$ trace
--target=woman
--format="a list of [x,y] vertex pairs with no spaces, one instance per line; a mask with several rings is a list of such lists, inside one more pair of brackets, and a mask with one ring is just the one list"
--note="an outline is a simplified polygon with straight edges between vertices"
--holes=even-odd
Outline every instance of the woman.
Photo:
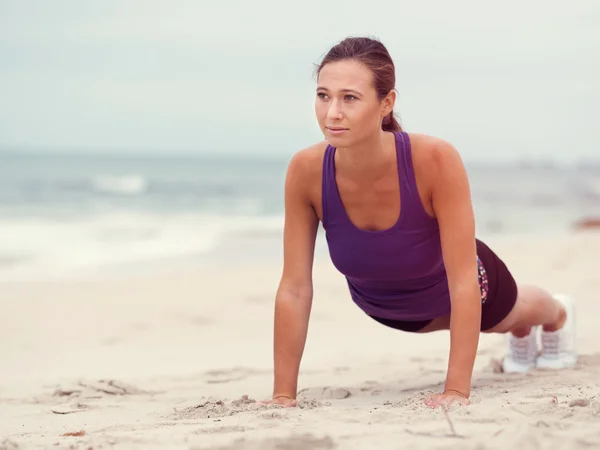
[[[576,361],[574,305],[567,296],[553,296],[539,287],[517,285],[504,263],[482,242],[476,239],[474,218],[467,175],[459,154],[449,143],[434,137],[404,132],[394,118],[395,88],[395,67],[386,49],[379,41],[367,38],[348,38],[331,49],[318,68],[315,112],[326,141],[296,152],[289,163],[285,186],[284,268],[276,296],[274,342],[274,392],[269,402],[291,407],[296,404],[298,370],[305,343],[313,294],[312,271],[315,240],[319,221],[323,224],[332,261],[338,270],[346,277],[351,298],[368,316],[387,326],[408,332],[423,333],[449,329],[451,345],[444,392],[427,397],[426,404],[432,407],[457,402],[467,405],[480,332],[509,334],[508,352],[502,364],[505,372],[524,372],[532,368],[564,368],[573,366]],[[538,352],[538,331],[541,339],[541,353]]]

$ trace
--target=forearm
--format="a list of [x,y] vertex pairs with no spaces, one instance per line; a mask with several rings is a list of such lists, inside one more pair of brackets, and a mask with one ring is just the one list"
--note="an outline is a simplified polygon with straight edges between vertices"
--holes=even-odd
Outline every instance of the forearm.
[[477,283],[469,283],[467,287],[452,293],[452,309],[450,323],[450,352],[446,385],[446,389],[455,389],[466,395],[470,395],[472,375],[479,342],[481,318],[481,300],[479,287]]
[[274,387],[273,396],[284,395],[295,398],[297,391],[297,383],[300,363],[305,345],[312,300],[312,294],[307,295],[293,294],[279,289],[275,303],[274,332]]

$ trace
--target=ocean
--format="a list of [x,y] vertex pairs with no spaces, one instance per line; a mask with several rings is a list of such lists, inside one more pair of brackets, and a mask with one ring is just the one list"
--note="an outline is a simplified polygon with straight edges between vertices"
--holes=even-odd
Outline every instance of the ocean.
[[[288,159],[271,157],[65,156],[0,153],[0,281],[18,281],[137,270],[177,264],[214,263],[221,261],[249,263],[281,258],[281,238],[283,223],[283,187]],[[577,220],[590,216],[600,216],[600,164],[573,166],[510,164],[470,164],[467,160],[479,237],[494,234],[554,233],[569,230]],[[326,255],[324,239],[320,234],[316,251]]]

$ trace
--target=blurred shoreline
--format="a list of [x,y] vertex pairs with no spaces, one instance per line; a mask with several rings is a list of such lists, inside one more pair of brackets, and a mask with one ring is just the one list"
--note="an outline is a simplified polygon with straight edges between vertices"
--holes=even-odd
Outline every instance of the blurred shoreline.
[[[209,270],[236,271],[261,267],[282,267],[283,257],[282,235],[274,233],[268,236],[231,239],[225,238],[209,250],[193,253],[123,262],[116,262],[73,269],[54,270],[50,269],[33,271],[28,269],[11,272],[8,268],[0,269],[0,284],[11,284],[82,281],[125,279],[132,277],[150,277],[156,275],[176,274],[181,272]],[[593,220],[594,225],[588,228],[555,231],[550,230],[520,233],[503,233],[491,232],[478,234],[477,237],[495,249],[513,243],[543,241],[549,242],[583,238],[587,235],[592,236],[600,236],[600,226]],[[320,228],[315,247],[315,264],[331,263],[323,231]]]
[[[282,251],[283,209],[283,190],[287,161],[281,158],[255,156],[243,158],[222,157],[186,158],[181,157],[41,156],[0,154],[0,282],[21,281],[54,278],[60,279],[159,270],[197,265],[249,265],[265,262],[280,262]],[[597,163],[565,165],[539,162],[533,163],[521,162],[500,164],[468,163],[478,238],[485,239],[501,236],[531,236],[572,233],[580,221],[600,218],[600,168]],[[328,256],[322,233],[317,242],[317,257]]]

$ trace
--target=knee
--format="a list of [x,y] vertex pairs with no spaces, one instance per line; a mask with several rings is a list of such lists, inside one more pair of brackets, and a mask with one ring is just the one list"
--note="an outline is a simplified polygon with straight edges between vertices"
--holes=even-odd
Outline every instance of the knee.
[[517,301],[519,308],[519,313],[515,324],[515,328],[526,328],[543,323],[559,315],[560,311],[560,304],[554,299],[550,293],[543,289],[535,286],[520,286]]
[[509,330],[514,336],[518,338],[522,338],[527,336],[531,333],[532,326],[516,326]]

